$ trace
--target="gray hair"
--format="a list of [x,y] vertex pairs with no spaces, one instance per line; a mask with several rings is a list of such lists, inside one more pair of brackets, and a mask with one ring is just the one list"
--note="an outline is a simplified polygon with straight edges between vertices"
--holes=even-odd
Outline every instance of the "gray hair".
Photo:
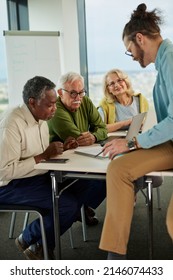
[[41,76],[35,76],[35,77],[27,81],[25,85],[24,84],[23,93],[23,99],[25,104],[27,105],[29,104],[29,100],[30,98],[34,98],[34,99],[38,100],[42,99],[45,95],[45,92],[48,90],[55,89],[56,85],[53,82],[46,78]]
[[84,79],[83,76],[80,75],[80,74],[73,72],[68,72],[65,74],[61,75],[58,81],[57,88],[58,89],[64,88],[64,86],[68,81],[68,83],[72,83],[77,80],[83,81],[81,82],[84,83]]

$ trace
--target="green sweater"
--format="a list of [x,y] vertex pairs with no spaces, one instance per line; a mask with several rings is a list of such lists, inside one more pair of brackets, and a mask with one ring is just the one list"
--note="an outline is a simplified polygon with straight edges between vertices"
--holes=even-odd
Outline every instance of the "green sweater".
[[80,106],[76,112],[71,112],[65,107],[61,101],[60,97],[58,97],[57,104],[57,109],[55,114],[53,118],[48,121],[49,130],[50,136],[50,142],[60,140],[64,141],[70,136],[76,138],[83,132],[89,131],[96,137],[97,141],[104,140],[107,136],[107,131],[106,126],[103,122],[96,108],[93,104],[91,100],[86,96],[84,96],[82,102]]

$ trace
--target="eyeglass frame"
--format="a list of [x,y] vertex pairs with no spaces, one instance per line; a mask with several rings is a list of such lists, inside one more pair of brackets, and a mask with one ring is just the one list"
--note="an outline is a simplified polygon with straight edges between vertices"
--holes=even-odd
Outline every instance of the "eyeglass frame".
[[128,46],[126,51],[125,52],[126,55],[133,57],[133,55],[129,50],[130,46],[132,42],[131,40]]
[[70,91],[69,91],[65,89],[61,88],[61,90],[63,90],[71,95],[69,96],[74,99],[79,95],[79,97],[82,97],[80,98],[84,97],[87,92],[84,88],[82,91],[78,92],[74,90]]
[[129,49],[132,42],[135,42],[135,40],[137,33],[141,33],[142,35],[146,35],[150,36],[148,35],[155,37],[153,36],[157,36],[161,33],[159,32],[150,32],[146,30],[141,30],[139,31],[140,30],[133,32],[134,33],[130,34],[129,38],[130,42],[128,46],[126,51],[125,52],[126,55],[133,57],[133,54],[129,51],[127,50]]
[[116,86],[114,85],[118,84],[122,84],[120,83],[125,82],[125,79],[121,78],[119,78],[119,80],[118,78],[116,82],[112,81],[109,85],[108,83],[106,87]]

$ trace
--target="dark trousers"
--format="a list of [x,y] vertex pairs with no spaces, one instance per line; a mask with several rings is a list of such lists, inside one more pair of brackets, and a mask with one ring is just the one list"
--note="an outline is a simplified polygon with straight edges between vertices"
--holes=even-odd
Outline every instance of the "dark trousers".
[[[19,204],[39,207],[47,210],[45,215],[44,220],[46,231],[48,247],[53,249],[55,245],[53,216],[52,191],[50,174],[47,173],[42,175],[26,178],[12,180],[8,185],[0,188],[0,203],[7,204]],[[104,199],[106,195],[106,184],[104,181],[96,180],[79,180],[62,193],[59,199],[59,207],[60,229],[62,235],[76,220],[81,208],[82,204],[84,204],[93,208],[97,208]],[[27,226],[23,233],[23,237],[25,241],[28,245],[33,244],[37,242],[41,244],[41,235],[39,219],[36,219]]]

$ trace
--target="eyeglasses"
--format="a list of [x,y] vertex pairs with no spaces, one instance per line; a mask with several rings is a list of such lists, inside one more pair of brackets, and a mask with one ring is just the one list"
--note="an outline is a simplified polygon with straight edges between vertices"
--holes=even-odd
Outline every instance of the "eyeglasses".
[[69,91],[65,89],[61,89],[70,94],[71,98],[75,99],[79,94],[80,97],[84,97],[86,93],[86,91],[84,88],[82,91],[78,92],[74,90],[70,91]]
[[117,79],[117,81],[113,81],[108,84],[107,83],[107,87],[112,87],[116,85],[116,84],[120,84],[121,85],[124,81],[124,79]]
[[133,57],[133,55],[129,50],[129,49],[131,45],[132,41],[131,40],[126,51],[125,52],[126,55]]

